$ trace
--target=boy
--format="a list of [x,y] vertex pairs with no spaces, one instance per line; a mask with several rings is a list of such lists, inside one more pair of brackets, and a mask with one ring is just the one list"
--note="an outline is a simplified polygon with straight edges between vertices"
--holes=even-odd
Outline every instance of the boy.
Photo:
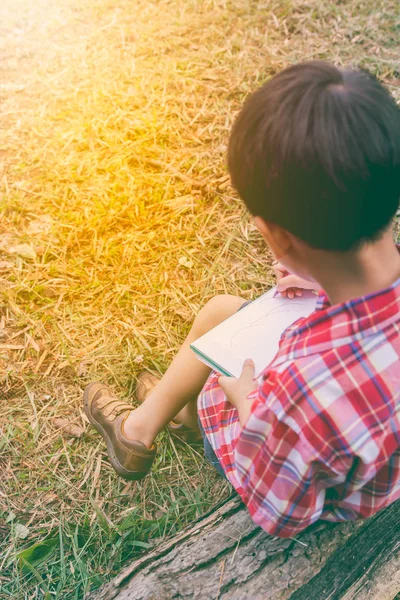
[[278,288],[292,296],[303,287],[321,289],[314,314],[297,321],[283,333],[277,355],[265,369],[260,387],[254,379],[254,364],[246,360],[240,379],[220,377],[196,359],[188,344],[239,309],[244,300],[231,296],[219,296],[208,302],[195,319],[191,332],[158,385],[148,377],[143,379],[138,391],[142,404],[136,409],[115,397],[107,386],[94,382],[85,391],[85,410],[90,420],[106,441],[110,460],[117,472],[128,479],[140,479],[149,471],[155,454],[154,438],[166,424],[187,440],[199,437],[198,416],[207,454],[239,493],[256,523],[272,534],[288,538],[320,518],[336,522],[369,516],[400,497],[400,255],[392,238],[391,223],[398,206],[400,191],[400,112],[391,96],[370,73],[340,69],[319,61],[290,66],[249,97],[233,126],[227,158],[232,182],[254,218],[255,223],[277,260]]

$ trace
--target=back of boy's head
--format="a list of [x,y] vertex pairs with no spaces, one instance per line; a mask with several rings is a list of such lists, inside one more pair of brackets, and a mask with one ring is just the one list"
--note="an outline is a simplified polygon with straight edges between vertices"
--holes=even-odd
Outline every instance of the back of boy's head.
[[365,71],[340,69],[321,61],[314,61],[289,67],[271,79],[247,99],[235,122],[229,141],[228,162],[232,182],[251,213],[283,227],[313,247],[327,250],[346,251],[355,248],[363,242],[377,239],[382,231],[388,227],[398,207],[400,195],[400,110],[391,96],[375,77]]

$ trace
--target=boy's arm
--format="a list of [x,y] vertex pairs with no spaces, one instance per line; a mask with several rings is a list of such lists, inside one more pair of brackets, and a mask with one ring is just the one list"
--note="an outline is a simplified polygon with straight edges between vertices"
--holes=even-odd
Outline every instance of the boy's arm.
[[[280,392],[287,393],[288,384],[277,387],[276,374],[271,374],[260,387],[254,377],[254,362],[248,358],[244,364],[240,378],[221,376],[218,381],[228,401],[237,408],[242,429],[235,445],[233,459],[236,481],[240,483],[240,490],[236,488],[247,507],[254,521],[269,533],[283,537],[291,537],[317,520],[321,515],[325,497],[325,487],[329,487],[330,482],[340,483],[344,480],[326,467],[315,450],[301,433],[277,418],[266,399],[278,398]],[[318,478],[319,484],[315,483]]]
[[224,376],[220,376],[218,382],[224,393],[228,401],[237,409],[241,426],[244,427],[250,415],[252,403],[252,399],[248,398],[250,393],[258,389],[259,385],[256,379],[254,379],[255,369],[254,362],[250,359],[246,359],[243,365],[242,372],[239,378],[228,377]]

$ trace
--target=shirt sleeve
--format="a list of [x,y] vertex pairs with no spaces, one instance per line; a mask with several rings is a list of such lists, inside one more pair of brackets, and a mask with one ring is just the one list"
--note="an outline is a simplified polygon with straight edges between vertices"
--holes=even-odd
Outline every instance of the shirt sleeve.
[[324,466],[318,460],[315,452],[295,424],[288,424],[283,417],[279,418],[279,409],[280,403],[274,385],[273,376],[248,397],[255,397],[250,416],[239,436],[234,451],[235,472],[241,487],[241,495],[254,521],[269,533],[282,537],[291,537],[320,518],[323,509],[327,484],[333,473],[324,472]]

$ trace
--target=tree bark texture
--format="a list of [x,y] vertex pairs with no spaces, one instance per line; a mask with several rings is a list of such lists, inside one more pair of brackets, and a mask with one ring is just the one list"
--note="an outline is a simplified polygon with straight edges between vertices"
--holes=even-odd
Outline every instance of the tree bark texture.
[[394,600],[400,592],[400,500],[368,520],[341,524],[317,523],[293,539],[286,539],[270,536],[254,524],[239,499],[235,497],[209,513],[177,535],[167,540],[135,561],[113,580],[98,591],[89,595],[88,600],[167,600],[172,599],[213,600]]

